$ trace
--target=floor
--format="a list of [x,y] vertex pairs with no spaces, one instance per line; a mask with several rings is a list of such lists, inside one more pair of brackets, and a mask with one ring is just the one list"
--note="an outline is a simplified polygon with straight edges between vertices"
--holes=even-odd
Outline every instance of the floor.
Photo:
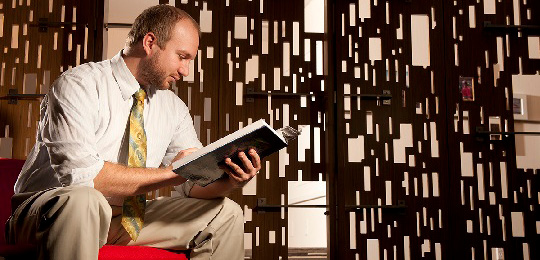
[[[326,260],[327,258],[327,249],[325,248],[289,248],[288,253],[288,257],[283,259],[306,260],[315,260],[313,259],[320,260]],[[250,250],[246,250],[246,254],[245,259],[252,259],[252,251]]]

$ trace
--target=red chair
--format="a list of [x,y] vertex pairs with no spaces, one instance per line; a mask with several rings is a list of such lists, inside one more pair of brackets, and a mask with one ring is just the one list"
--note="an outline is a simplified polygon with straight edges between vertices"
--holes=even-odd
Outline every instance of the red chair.
[[[19,173],[24,163],[24,160],[6,159],[0,157],[0,258],[3,257],[7,259],[35,259],[36,249],[34,245],[27,244],[7,245],[4,237],[5,231],[5,223],[11,214],[11,198],[13,194],[13,187]],[[174,252],[150,247],[134,246],[119,246],[107,245],[99,250],[99,260],[118,260],[122,259],[139,260],[164,259],[171,260],[188,260],[188,252]]]

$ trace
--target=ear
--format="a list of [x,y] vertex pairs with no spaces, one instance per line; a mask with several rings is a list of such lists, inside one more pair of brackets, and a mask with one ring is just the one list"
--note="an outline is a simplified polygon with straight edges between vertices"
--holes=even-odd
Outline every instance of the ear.
[[154,49],[158,46],[156,42],[157,42],[157,38],[156,37],[152,32],[148,32],[144,37],[142,40],[143,49],[144,49],[147,55],[149,55],[152,51]]

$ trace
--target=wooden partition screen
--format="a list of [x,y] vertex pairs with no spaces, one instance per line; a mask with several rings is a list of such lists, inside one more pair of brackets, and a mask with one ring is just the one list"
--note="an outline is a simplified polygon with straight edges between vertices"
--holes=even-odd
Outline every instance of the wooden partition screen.
[[300,140],[292,142],[286,149],[265,159],[261,172],[242,190],[232,196],[245,210],[245,244],[251,259],[286,259],[288,254],[287,219],[288,211],[283,208],[276,211],[257,210],[258,200],[263,199],[268,205],[288,205],[288,181],[326,181],[329,166],[326,152],[332,150],[327,141],[334,125],[328,124],[331,103],[332,83],[327,80],[324,52],[327,39],[324,26],[325,15],[323,3],[319,19],[323,19],[318,31],[306,31],[304,19],[304,1],[177,1],[176,5],[191,14],[201,24],[202,34],[198,55],[193,64],[193,73],[175,88],[181,98],[188,103],[193,115],[195,127],[204,145],[259,119],[263,119],[276,129],[289,125],[303,130]]
[[[538,30],[540,6],[537,1],[379,1],[337,1],[335,10],[336,66],[338,161],[337,184],[343,192],[338,194],[338,221],[337,238],[342,248],[338,252],[339,259],[538,259],[539,254],[538,175],[533,171],[516,171],[513,135],[498,134],[492,135],[483,132],[513,132],[512,97],[512,74],[538,74],[538,60],[530,59],[527,51],[537,38]],[[363,101],[354,94],[380,94],[387,89],[392,95],[391,103]],[[384,205],[386,209],[367,208],[362,205]],[[406,204],[406,211],[391,209]]]
[[[455,259],[540,259],[540,210],[539,176],[531,170],[525,172],[516,168],[515,135],[484,135],[481,131],[502,132],[514,132],[512,78],[516,75],[526,75],[537,74],[540,69],[540,61],[528,52],[535,48],[532,44],[540,34],[540,1],[499,1],[485,0],[480,2],[470,1],[444,1],[444,42],[446,70],[446,81],[449,157],[449,198],[451,202],[448,209],[449,230],[450,239],[447,245],[448,255]],[[466,101],[459,89],[461,77],[473,77],[474,93],[472,101]]]
[[[445,71],[443,1],[339,1],[336,5],[336,86],[337,94],[338,164],[337,185],[343,192],[338,194],[338,238],[343,250],[339,250],[337,259],[437,259],[450,254],[450,250],[447,246],[450,215],[448,208],[452,201],[449,194],[449,173]],[[385,93],[391,94],[391,100],[364,100],[357,96],[363,94],[381,95]],[[386,206],[381,209],[370,206]]]
[[[540,2],[531,0],[465,0],[461,1],[377,0],[248,0],[202,1],[188,0],[158,1],[165,4],[173,4],[187,11],[201,24],[202,35],[197,57],[191,65],[190,74],[172,88],[189,106],[200,141],[207,144],[262,117],[276,129],[286,125],[303,129],[303,134],[285,150],[266,158],[259,174],[250,184],[231,196],[245,211],[245,245],[250,259],[378,259],[540,259],[539,170],[517,169],[513,136],[499,132],[513,132],[512,95],[512,76],[540,74],[539,58],[527,52],[539,47]],[[15,0],[0,2],[0,28],[1,60],[0,96],[6,96],[10,90],[25,94],[46,93],[52,80],[71,66],[100,58],[102,53],[103,1],[48,1]],[[329,255],[291,256],[289,248],[289,210],[289,184],[293,181],[325,183]],[[3,99],[0,103],[0,127],[4,134],[0,140],[0,157],[24,158],[33,144],[39,104],[37,100],[19,100],[14,105]],[[271,210],[260,205],[275,205],[277,210]]]
[[[5,97],[9,94],[46,94],[50,85],[63,71],[83,63],[100,59],[102,50],[103,0],[86,1],[52,0],[48,1],[26,0],[16,1],[0,1],[0,42],[1,50],[0,97]],[[19,100],[15,99],[11,101],[7,99],[0,100],[0,157],[24,159],[35,142],[36,127],[39,120],[40,97],[26,97]]]

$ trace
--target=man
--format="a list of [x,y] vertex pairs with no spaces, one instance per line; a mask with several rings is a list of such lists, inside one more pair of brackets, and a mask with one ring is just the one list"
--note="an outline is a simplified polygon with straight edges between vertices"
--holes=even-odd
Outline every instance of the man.
[[[189,63],[197,54],[200,30],[198,24],[184,11],[168,5],[158,5],[145,10],[135,21],[129,34],[125,49],[110,60],[82,65],[64,73],[55,82],[42,104],[36,144],[29,155],[15,186],[16,197],[29,191],[33,195],[20,204],[8,222],[8,241],[12,243],[37,243],[39,259],[97,259],[99,248],[105,244],[143,245],[169,249],[191,249],[191,259],[243,259],[243,214],[239,205],[224,197],[234,189],[244,186],[262,168],[259,157],[253,149],[248,154],[239,153],[243,165],[237,165],[226,159],[225,177],[203,188],[188,181],[173,172],[170,164],[201,147],[196,135],[188,109],[182,101],[168,89],[173,82],[189,74]],[[182,196],[145,201],[144,193],[172,185]]]

